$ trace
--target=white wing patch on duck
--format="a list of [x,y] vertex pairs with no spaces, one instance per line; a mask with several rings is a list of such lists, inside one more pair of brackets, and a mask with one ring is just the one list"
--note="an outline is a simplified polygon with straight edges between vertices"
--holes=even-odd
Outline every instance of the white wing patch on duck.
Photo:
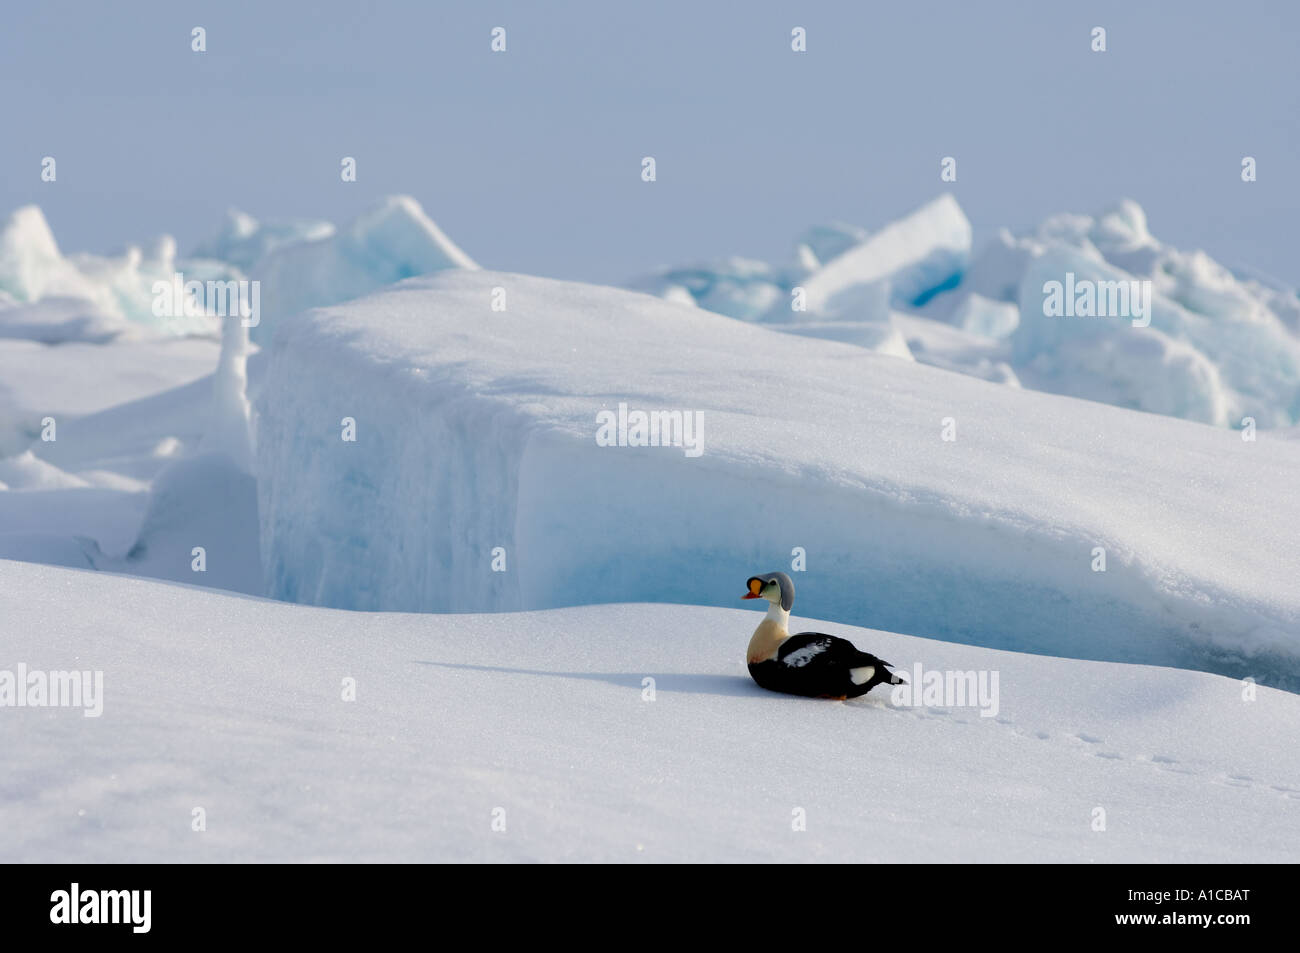
[[788,654],[781,660],[786,666],[797,668],[805,666],[817,655],[825,651],[829,645],[829,641],[819,641],[808,644]]
[[874,676],[876,670],[874,666],[864,666],[850,669],[850,677],[853,684],[858,685],[864,684]]

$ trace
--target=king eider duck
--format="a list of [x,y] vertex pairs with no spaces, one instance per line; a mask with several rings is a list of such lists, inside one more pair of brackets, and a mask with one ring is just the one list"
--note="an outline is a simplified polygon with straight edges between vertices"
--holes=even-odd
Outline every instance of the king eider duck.
[[794,584],[786,573],[777,572],[748,578],[745,599],[765,598],[771,603],[767,614],[750,639],[747,655],[748,670],[757,684],[768,690],[804,696],[844,699],[863,695],[879,684],[906,684],[903,679],[886,669],[891,664],[858,649],[849,640],[817,632],[806,632],[790,635],[787,627],[794,596]]

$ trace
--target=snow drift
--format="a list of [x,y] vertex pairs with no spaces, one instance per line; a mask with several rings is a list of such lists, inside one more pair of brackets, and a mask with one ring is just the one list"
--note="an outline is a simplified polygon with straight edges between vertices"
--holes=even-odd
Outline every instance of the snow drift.
[[[0,719],[0,799],[6,806],[2,862],[381,861],[819,861],[851,857],[873,861],[1295,862],[1300,844],[1300,766],[1292,740],[1300,730],[1300,697],[1262,687],[1246,702],[1238,682],[1202,673],[1017,655],[799,618],[798,623],[846,636],[904,669],[999,672],[998,716],[959,707],[896,707],[881,693],[845,704],[773,695],[755,687],[744,668],[744,648],[758,612],[660,605],[617,605],[491,616],[348,613],[274,603],[150,581],[0,561],[0,613],[9,627],[4,668],[102,671],[103,714],[89,719],[79,709],[6,709]],[[190,829],[195,806],[206,811],[207,830]],[[1106,811],[1106,832],[1092,828],[1097,806]],[[791,831],[796,807],[806,816],[806,831]],[[355,701],[343,701],[346,678],[355,686]]]
[[[801,610],[828,618],[993,647],[1210,669],[1295,686],[1300,656],[1299,499],[1291,490],[1300,446],[1060,397],[1007,388],[834,342],[800,338],[634,293],[507,274],[456,270],[402,284],[352,305],[312,311],[283,325],[272,346],[257,407],[259,504],[268,595],[333,607],[422,611],[531,609],[592,602],[649,600],[728,605],[749,573],[788,565],[796,547],[806,552],[808,571],[798,576]],[[693,459],[674,446],[598,446],[597,415],[620,406],[701,414],[706,452]],[[493,289],[505,289],[507,310],[492,311]]]

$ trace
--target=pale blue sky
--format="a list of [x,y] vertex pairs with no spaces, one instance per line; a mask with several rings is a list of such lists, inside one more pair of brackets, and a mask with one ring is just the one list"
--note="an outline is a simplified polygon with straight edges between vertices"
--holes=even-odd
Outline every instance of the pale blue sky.
[[[215,230],[229,205],[263,218],[314,217],[345,220],[381,194],[409,192],[469,254],[487,267],[615,283],[659,265],[732,254],[782,260],[805,225],[836,218],[873,228],[939,193],[939,157],[958,158],[957,196],[982,237],[999,225],[1026,226],[1055,211],[1095,211],[1122,195],[1139,200],[1159,238],[1300,283],[1295,223],[1300,222],[1300,4],[1292,2],[907,2],[541,2],[87,3],[7,4],[0,18],[0,88],[5,92],[0,151],[0,214],[29,201],[43,206],[65,251],[107,251],[169,231],[185,251]],[[337,174],[344,154],[358,158],[359,182],[344,185]],[[1108,28],[1109,52],[1089,52],[1089,31],[1096,24]],[[657,157],[659,181],[647,186],[639,177],[642,155]],[[1241,156],[1258,158],[1259,182],[1240,182]],[[489,52],[489,30],[507,27],[509,52]],[[58,183],[38,179],[43,155],[57,157]],[[190,28],[207,28],[208,53],[190,52]],[[790,28],[808,30],[808,53],[790,52]]]

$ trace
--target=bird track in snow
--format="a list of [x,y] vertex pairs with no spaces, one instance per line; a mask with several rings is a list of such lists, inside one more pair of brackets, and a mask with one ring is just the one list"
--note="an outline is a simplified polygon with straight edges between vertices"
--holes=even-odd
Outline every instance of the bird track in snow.
[[1289,800],[1300,800],[1300,788],[1285,784],[1261,782],[1249,775],[1220,772],[1216,773],[1185,765],[1178,759],[1162,754],[1127,754],[1104,748],[1097,750],[1092,746],[1105,745],[1104,738],[1084,732],[1066,732],[1055,736],[1044,730],[1026,730],[1018,728],[1010,719],[999,717],[991,719],[953,717],[954,713],[946,709],[901,709],[886,705],[885,707],[906,716],[930,719],[942,717],[946,723],[970,726],[988,722],[1007,730],[1015,736],[1037,741],[1051,741],[1057,738],[1080,746],[1087,756],[1110,761],[1130,761],[1144,764],[1166,773],[1202,778],[1221,786],[1270,792]]

